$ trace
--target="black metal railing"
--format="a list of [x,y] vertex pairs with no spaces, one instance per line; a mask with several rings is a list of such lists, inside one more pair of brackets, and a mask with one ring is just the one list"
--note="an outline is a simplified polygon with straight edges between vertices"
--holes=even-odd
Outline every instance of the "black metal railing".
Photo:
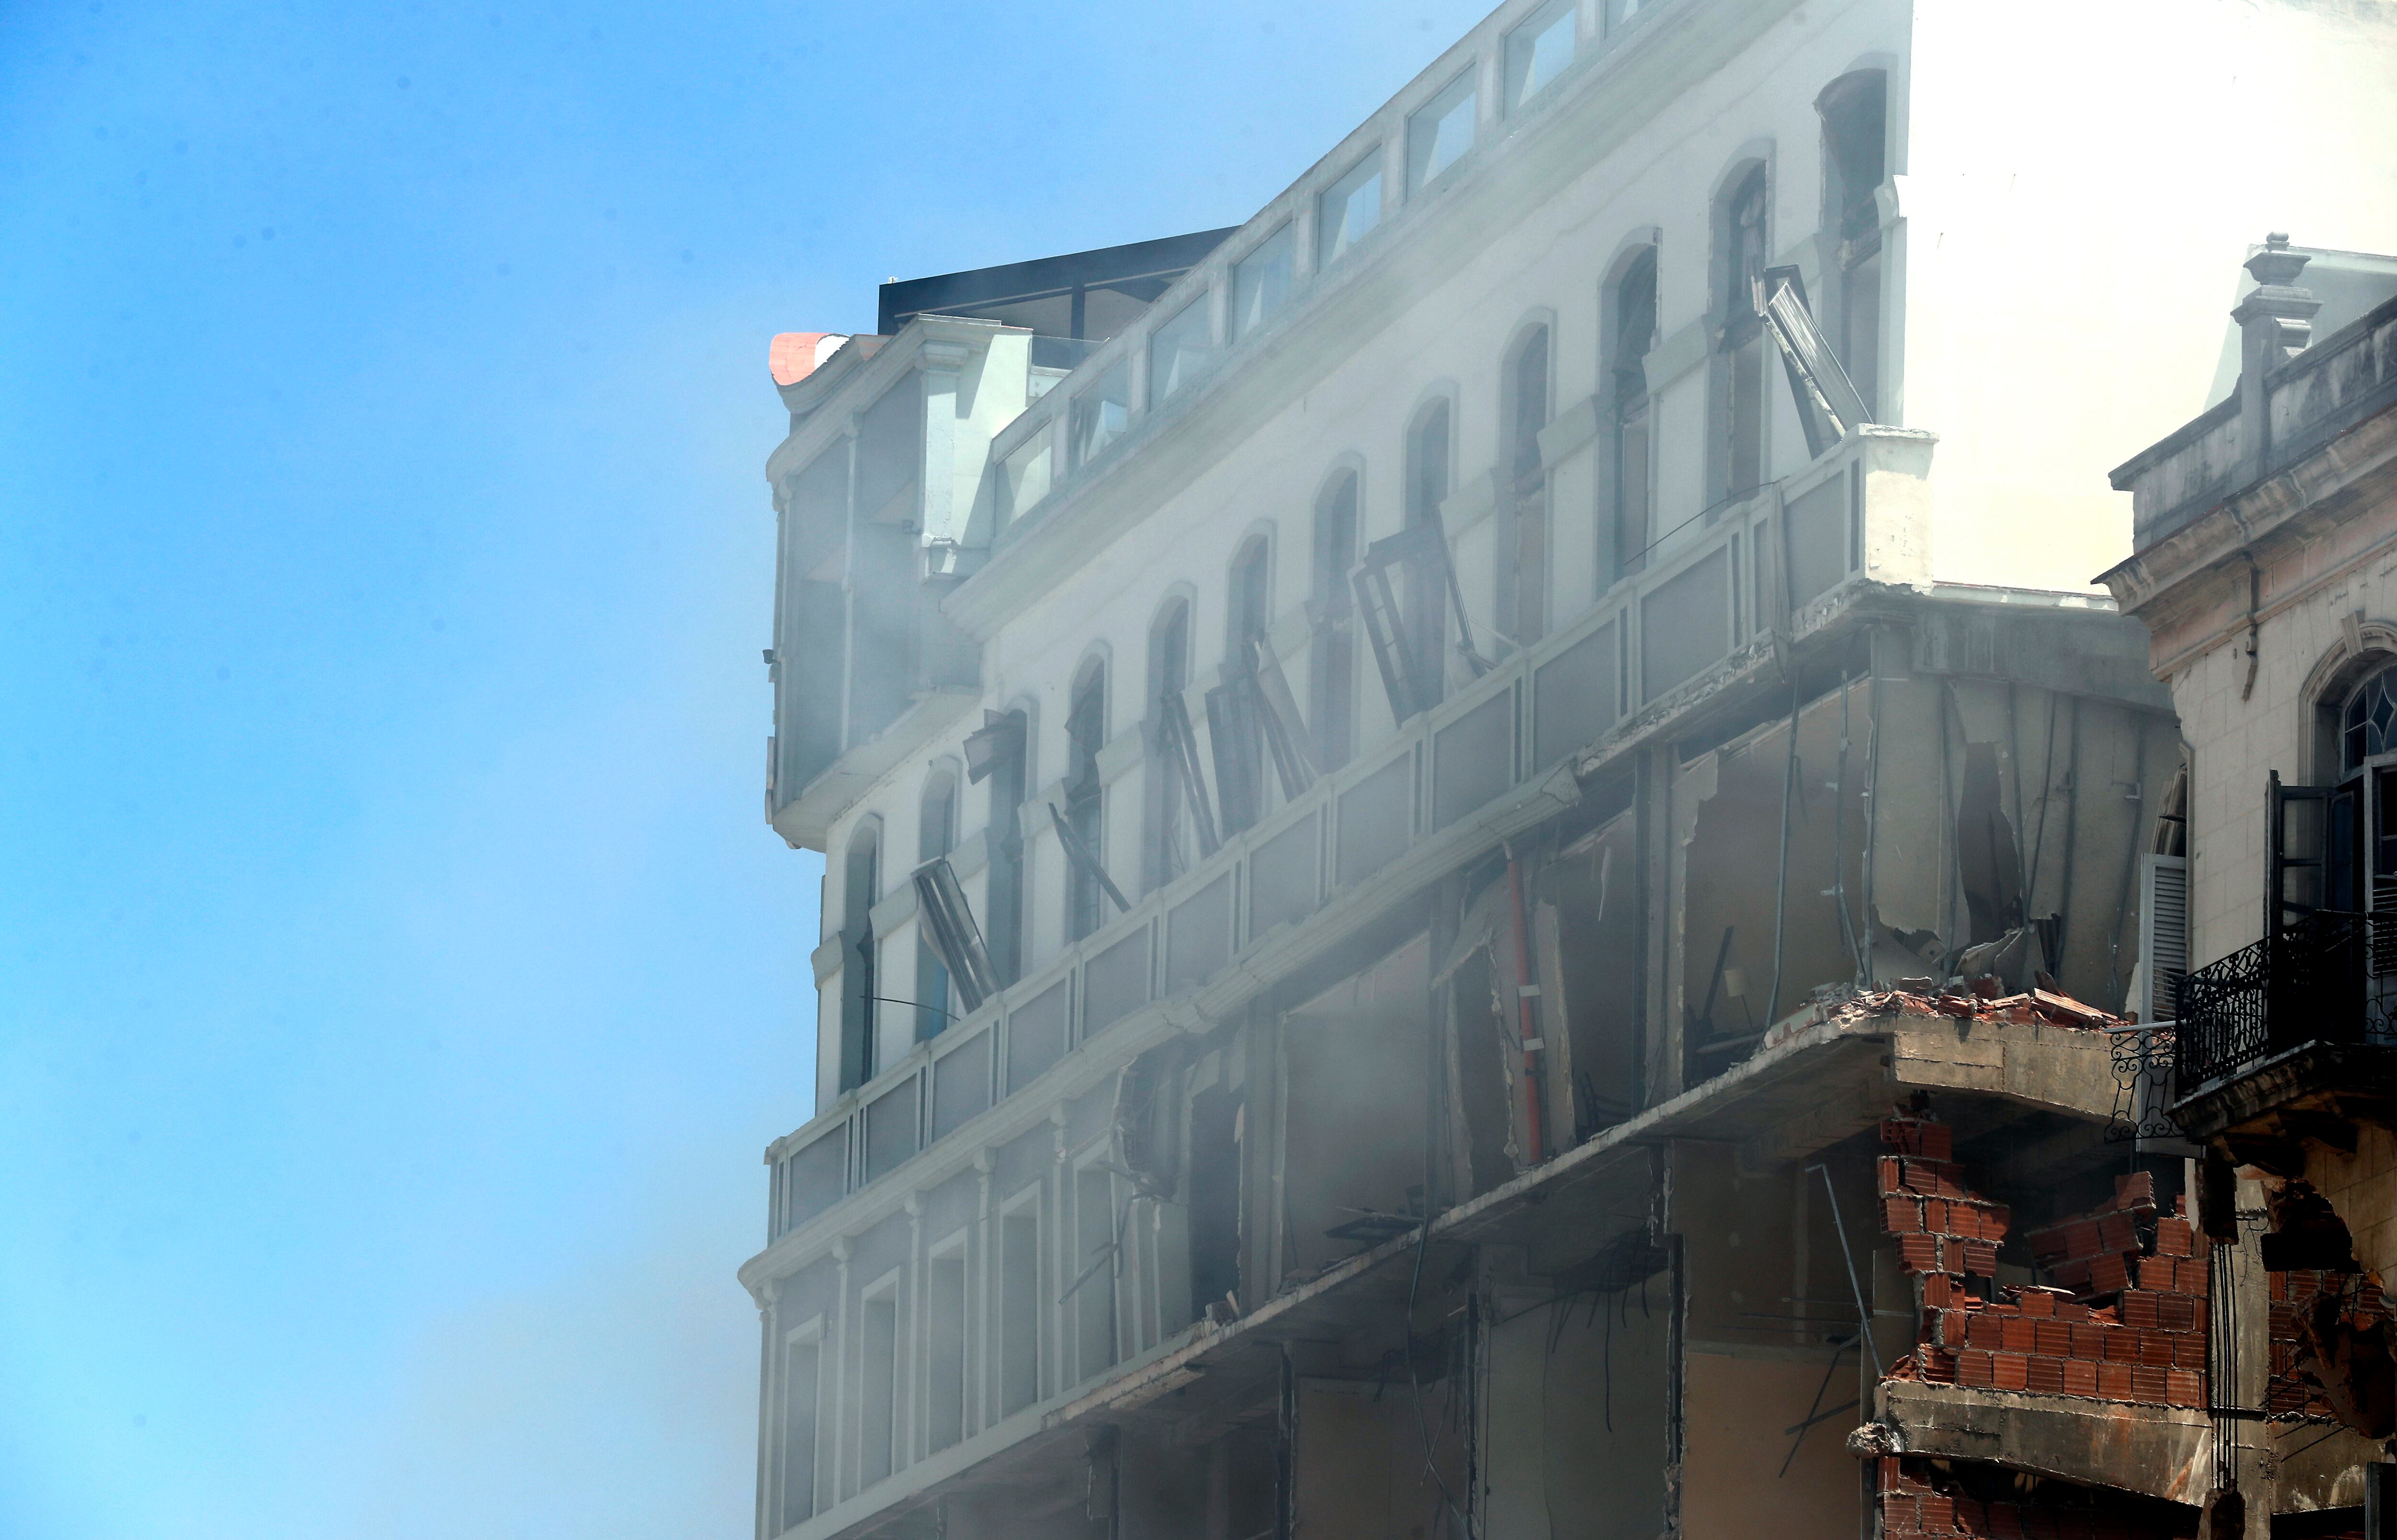
[[2397,968],[2386,967],[2397,944],[2397,917],[2323,912],[2308,917],[2183,977],[2175,1038],[2175,1065],[2178,1093],[2183,1097],[2291,1050],[2312,1043],[2397,1043]]

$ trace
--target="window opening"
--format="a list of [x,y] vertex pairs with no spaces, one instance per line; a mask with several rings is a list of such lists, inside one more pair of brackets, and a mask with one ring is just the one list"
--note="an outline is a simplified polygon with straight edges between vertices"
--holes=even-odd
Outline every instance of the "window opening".
[[782,1527],[786,1529],[811,1517],[815,1509],[821,1351],[817,1339],[790,1344],[786,1348],[783,1386]]
[[1422,418],[1408,441],[1405,514],[1408,531],[1419,536],[1410,548],[1404,609],[1406,647],[1417,709],[1426,709],[1443,697],[1446,673],[1443,653],[1448,596],[1442,574],[1450,564],[1440,508],[1451,491],[1451,408],[1443,400]]
[[1358,477],[1352,473],[1343,475],[1319,498],[1313,517],[1314,569],[1309,617],[1313,631],[1309,687],[1317,762],[1326,770],[1345,766],[1352,753],[1355,678],[1355,642],[1350,575],[1358,561]]
[[1538,434],[1548,423],[1549,331],[1543,326],[1523,341],[1515,355],[1509,391],[1510,408],[1505,540],[1502,549],[1499,628],[1520,647],[1537,640],[1547,633],[1549,503],[1547,481]]
[[895,1282],[888,1291],[862,1301],[861,1377],[859,1416],[860,1485],[867,1488],[889,1477],[896,1466],[896,1424],[898,1353],[897,1320],[897,1287]]
[[1758,166],[1740,183],[1725,205],[1721,265],[1726,287],[1721,297],[1722,374],[1719,393],[1720,500],[1738,499],[1756,489],[1763,481],[1764,388],[1764,332],[1756,295],[1766,263],[1768,193],[1764,168]]
[[1152,630],[1149,664],[1152,710],[1149,730],[1152,771],[1149,779],[1149,837],[1144,877],[1149,890],[1165,885],[1220,847],[1184,698],[1189,676],[1188,605],[1178,600]]
[[1575,49],[1575,7],[1572,0],[1553,0],[1508,35],[1506,43],[1506,100],[1510,111],[1519,109],[1560,75],[1573,60]]
[[928,1451],[935,1453],[960,1442],[966,1432],[967,1330],[966,1247],[961,1239],[948,1252],[930,1258],[928,1268]]
[[1024,861],[1020,810],[1026,795],[1028,723],[1023,711],[1001,713],[985,710],[984,727],[968,737],[965,746],[970,781],[989,783],[989,809],[985,837],[988,841],[986,907],[989,920],[988,952],[998,987],[1012,983],[1020,971]]
[[844,864],[842,944],[844,967],[841,1002],[840,1089],[845,1091],[865,1083],[876,1075],[877,950],[871,920],[878,877],[878,828],[870,823],[852,838]]
[[[956,1013],[950,971],[933,939],[933,922],[924,910],[919,892],[917,980],[917,1041],[926,1041],[940,1035]],[[929,778],[919,806],[917,865],[945,858],[956,846],[957,783],[953,773],[940,770]]]
[[1859,71],[1834,83],[1816,102],[1823,123],[1826,178],[1825,225],[1835,234],[1836,293],[1832,296],[1833,331],[1838,354],[1868,415],[1877,407],[1881,310],[1881,237],[1876,191],[1886,179],[1886,74],[1878,71]]
[[1072,400],[1068,429],[1071,465],[1077,469],[1089,463],[1126,432],[1129,426],[1131,381],[1129,360],[1119,360]]
[[1264,728],[1251,639],[1264,637],[1268,620],[1268,544],[1261,535],[1246,542],[1232,565],[1228,588],[1226,651],[1223,684],[1208,691],[1205,702],[1215,764],[1222,831],[1227,838],[1253,825],[1264,813]]
[[1286,221],[1235,265],[1232,329],[1235,338],[1246,337],[1286,305],[1294,281],[1295,227]]
[[1412,192],[1419,191],[1463,157],[1474,142],[1476,95],[1473,73],[1468,69],[1408,119],[1408,188]]
[[1650,395],[1642,361],[1655,341],[1657,323],[1657,270],[1655,248],[1640,250],[1619,278],[1614,297],[1614,356],[1609,372],[1612,486],[1617,577],[1641,570],[1653,535],[1650,499]]
[[1052,431],[1046,424],[1032,437],[1009,454],[1003,462],[1001,487],[1003,505],[999,511],[999,523],[1004,524],[1020,517],[1045,498],[1051,485]]
[[1051,815],[1068,861],[1068,933],[1076,941],[1095,931],[1104,923],[1101,897],[1111,899],[1121,912],[1130,906],[1104,867],[1104,791],[1097,759],[1105,741],[1105,676],[1104,664],[1093,661],[1077,685],[1067,720],[1069,763],[1064,811],[1051,804]]
[[1153,408],[1188,385],[1202,372],[1213,354],[1209,297],[1203,293],[1157,328],[1150,337],[1149,404]]
[[1088,1166],[1075,1172],[1076,1273],[1068,1302],[1074,1317],[1078,1378],[1085,1381],[1118,1361],[1118,1280],[1121,1272],[1120,1238],[1122,1224],[1115,1204],[1112,1173],[1104,1166]]
[[1042,1311],[1038,1292],[1039,1267],[1037,1206],[1027,1204],[1017,1212],[1004,1214],[999,1225],[999,1278],[998,1281],[999,1413],[1004,1417],[1031,1405],[1038,1399],[1039,1352]]
[[1380,223],[1382,196],[1381,152],[1377,147],[1330,186],[1321,195],[1319,203],[1319,270],[1329,266],[1371,233]]
[[2350,772],[2359,770],[2369,760],[2397,749],[2397,666],[2377,672],[2354,690],[2347,701],[2341,718],[2342,771]]

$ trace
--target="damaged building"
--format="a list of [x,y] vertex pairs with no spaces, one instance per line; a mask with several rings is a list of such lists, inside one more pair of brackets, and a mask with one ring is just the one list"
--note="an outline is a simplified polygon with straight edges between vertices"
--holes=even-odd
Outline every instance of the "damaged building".
[[[2397,19],[2291,3],[2172,7],[2168,70],[2119,67],[2159,45],[2155,7],[1968,7],[1895,0],[1508,0],[1242,225],[884,286],[875,334],[785,333],[770,358],[791,428],[767,466],[779,524],[766,817],[789,845],[824,854],[814,1115],[770,1148],[768,1244],[741,1269],[763,1322],[757,1528],[760,1538],[1622,1540],[1710,1535],[2194,1536],[2236,1489],[2250,1534],[2347,1509],[2353,1441],[2311,1451],[2313,1484],[2235,1478],[2210,1378],[2236,1320],[2176,1084],[2152,1072],[2192,943],[2182,822],[2205,803],[2146,630],[2087,580],[2125,550],[2108,464],[2196,406],[2235,262],[2256,231],[2390,192],[2376,103],[2397,69]],[[2140,153],[2203,161],[2203,182],[2124,184],[2117,162]],[[2208,100],[2234,78],[2279,114],[2269,136]],[[2282,174],[2287,140],[2359,174],[2299,182]],[[2310,1299],[2349,1276],[2310,1260]]]
[[2115,471],[2114,484],[2134,496],[2136,550],[2105,581],[2152,633],[2152,669],[2171,687],[2186,736],[2187,779],[2174,788],[2156,846],[2182,872],[2189,961],[2170,1029],[2149,1034],[2143,1055],[2167,1094],[2148,1101],[2203,1147],[2200,1204],[2226,1354],[2216,1364],[2216,1507],[2236,1514],[2304,1514],[2310,1533],[2383,1532],[2368,1510],[2389,1511],[2391,1437],[2397,1435],[2397,1347],[2380,1290],[2397,1257],[2397,607],[2390,546],[2397,537],[2397,258],[2300,247],[2276,233],[2252,249],[2213,407]]

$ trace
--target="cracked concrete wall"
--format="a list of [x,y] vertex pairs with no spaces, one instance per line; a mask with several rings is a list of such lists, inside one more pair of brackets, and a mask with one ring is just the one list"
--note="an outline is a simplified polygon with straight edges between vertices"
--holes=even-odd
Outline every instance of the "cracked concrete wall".
[[2137,853],[2148,848],[2156,810],[2179,764],[2177,731],[2170,716],[2146,707],[2017,681],[1919,673],[1881,680],[1872,904],[1877,924],[1875,972],[1884,980],[1953,968],[1958,948],[1993,942],[2028,920],[2039,933],[2043,966],[2068,993],[2110,1011],[2124,1008],[2138,958]]
[[[1692,770],[1682,781],[1693,800],[1680,848],[1681,884],[1680,988],[1694,1061],[1710,1049],[1745,1054],[1738,1045],[1802,1005],[1814,986],[1854,979],[1859,968],[1865,837],[1870,804],[1867,797],[1869,683],[1858,682],[1809,702],[1799,710],[1794,764],[1788,719],[1762,726],[1708,757],[1709,771]],[[1833,889],[1846,896],[1852,918],[1843,928]],[[1714,1056],[1693,1069],[1702,1076],[1727,1062]],[[1786,783],[1788,861],[1781,861]]]

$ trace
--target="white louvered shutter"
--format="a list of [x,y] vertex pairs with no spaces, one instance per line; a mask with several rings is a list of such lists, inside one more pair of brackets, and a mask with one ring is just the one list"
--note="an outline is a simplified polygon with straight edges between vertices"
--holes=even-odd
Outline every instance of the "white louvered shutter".
[[2139,1002],[2142,1023],[2176,1020],[2178,984],[2188,967],[2188,858],[2143,853],[2140,869],[2140,935],[2147,998]]

